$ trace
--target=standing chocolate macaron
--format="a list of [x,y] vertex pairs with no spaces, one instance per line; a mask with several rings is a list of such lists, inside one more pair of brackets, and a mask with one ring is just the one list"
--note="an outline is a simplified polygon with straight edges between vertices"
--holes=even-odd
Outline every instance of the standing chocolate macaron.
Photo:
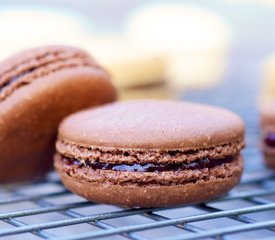
[[105,103],[112,102],[116,97],[115,91],[109,79],[109,75],[96,64],[86,52],[75,48],[62,46],[47,46],[25,51],[10,58],[0,64],[0,150],[1,154],[0,165],[0,182],[27,180],[40,176],[51,168],[54,151],[54,144],[58,125],[65,116],[81,109]]
[[267,166],[271,167],[271,168],[275,169],[275,102],[274,102],[267,104],[262,108],[261,113],[261,121],[262,141],[262,147],[264,155],[264,156]]
[[134,207],[154,207],[199,202],[224,194],[239,182],[243,169],[243,160],[240,152],[244,145],[244,124],[238,116],[226,110],[209,106],[185,102],[181,102],[150,100],[136,100],[138,101],[120,102],[74,114],[65,119],[60,125],[55,160],[55,166],[65,186],[71,191],[92,201]]

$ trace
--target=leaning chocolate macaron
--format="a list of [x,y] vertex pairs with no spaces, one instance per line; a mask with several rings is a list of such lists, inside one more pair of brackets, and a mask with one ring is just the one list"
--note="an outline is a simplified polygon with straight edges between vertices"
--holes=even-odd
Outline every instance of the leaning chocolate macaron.
[[115,91],[109,79],[109,75],[85,52],[79,49],[63,46],[47,46],[25,51],[10,58],[0,64],[0,150],[1,154],[0,165],[0,182],[28,180],[40,176],[51,168],[54,151],[54,146],[58,124],[65,116],[81,109],[113,101],[116,97]]
[[275,169],[275,102],[274,102],[266,104],[262,107],[261,114],[261,122],[262,142],[262,148],[264,156],[267,166],[271,167],[271,168]]
[[55,166],[65,186],[71,191],[92,201],[109,204],[114,204],[131,207],[147,207],[166,206],[204,201],[221,195],[227,192],[239,182],[243,169],[243,160],[240,152],[244,145],[244,125],[241,119],[233,113],[219,108],[187,102],[181,102],[154,100],[137,100],[126,102],[120,102],[74,114],[65,119],[60,125],[58,139],[56,146]]

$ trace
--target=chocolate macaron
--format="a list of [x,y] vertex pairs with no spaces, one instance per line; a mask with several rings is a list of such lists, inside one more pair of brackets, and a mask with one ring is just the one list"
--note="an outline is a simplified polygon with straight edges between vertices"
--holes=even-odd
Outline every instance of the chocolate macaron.
[[223,109],[194,103],[154,100],[137,100],[126,102],[120,102],[111,104],[74,114],[65,119],[60,125],[58,139],[56,145],[55,166],[65,186],[71,191],[92,201],[109,204],[113,204],[131,207],[147,207],[166,206],[204,201],[224,194],[239,182],[243,169],[243,160],[240,152],[244,145],[244,125],[241,119],[233,113]]
[[28,180],[41,175],[52,168],[52,162],[57,128],[61,120],[67,115],[84,108],[113,101],[116,97],[115,91],[109,79],[109,75],[85,52],[79,49],[63,46],[47,46],[25,51],[10,58],[0,64],[0,149],[1,155],[0,164],[0,182]]
[[275,102],[267,104],[262,108],[261,113],[261,122],[262,142],[262,148],[264,156],[267,166],[271,167],[271,168],[275,169]]

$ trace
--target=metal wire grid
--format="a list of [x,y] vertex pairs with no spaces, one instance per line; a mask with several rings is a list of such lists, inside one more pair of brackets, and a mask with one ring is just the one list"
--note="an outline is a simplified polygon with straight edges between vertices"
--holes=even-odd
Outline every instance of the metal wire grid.
[[[44,239],[52,238],[53,239],[89,239],[99,237],[103,237],[120,234],[131,239],[149,239],[138,235],[136,231],[142,231],[154,228],[161,228],[167,226],[173,226],[191,233],[184,233],[181,235],[162,238],[163,239],[203,239],[207,237],[222,236],[243,231],[248,231],[265,228],[275,237],[275,220],[260,221],[246,214],[264,211],[275,210],[275,202],[264,197],[275,195],[275,190],[274,183],[270,184],[274,177],[272,174],[264,174],[253,180],[248,178],[242,182],[243,185],[249,185],[254,184],[259,185],[263,188],[256,190],[252,190],[232,193],[225,197],[203,204],[194,205],[194,207],[207,213],[202,214],[172,219],[160,215],[161,211],[167,210],[167,208],[147,209],[123,209],[116,211],[90,215],[86,216],[78,213],[74,209],[90,206],[95,204],[84,201],[64,204],[52,204],[44,200],[44,197],[61,196],[69,193],[63,190],[51,193],[33,195],[29,196],[19,195],[15,193],[12,197],[1,200],[0,203],[2,205],[20,202],[28,200],[33,202],[39,206],[36,208],[3,213],[0,214],[0,219],[5,222],[17,227],[18,228],[8,228],[0,230],[0,236],[5,236],[29,232]],[[102,229],[96,231],[62,237],[58,237],[43,230],[48,229],[77,224],[88,223]],[[102,220],[131,216],[139,214],[155,221],[149,223],[120,227],[115,228],[109,224],[103,222]],[[223,218],[223,216],[247,224],[225,227],[217,229],[206,230],[191,224],[195,222]],[[58,212],[71,218],[64,220],[59,220],[45,223],[28,225],[17,218],[34,215],[38,218],[40,214]],[[239,200],[242,199],[254,204],[250,207],[239,207],[229,210],[222,211],[215,207],[211,206],[211,203]],[[180,211],[184,211],[184,206],[176,208]],[[38,186],[43,183],[36,183]],[[58,183],[53,181],[54,184]]]
[[[70,193],[63,188],[57,176],[53,174],[44,181],[16,186],[5,186],[0,189],[0,236],[9,239],[49,239],[95,239],[101,237],[105,239],[133,239],[137,240],[156,239],[246,239],[275,239],[275,176],[273,172],[263,167],[261,156],[257,145],[259,136],[256,124],[258,117],[256,112],[249,104],[249,99],[238,104],[232,105],[232,93],[224,96],[219,104],[230,108],[242,114],[246,121],[248,132],[247,142],[248,146],[244,153],[246,161],[246,172],[241,184],[224,197],[200,204],[170,208],[130,209],[125,209],[113,206],[102,205],[88,202]],[[210,92],[206,94],[190,95],[189,99],[212,103],[215,99]],[[218,92],[216,88],[215,94]]]

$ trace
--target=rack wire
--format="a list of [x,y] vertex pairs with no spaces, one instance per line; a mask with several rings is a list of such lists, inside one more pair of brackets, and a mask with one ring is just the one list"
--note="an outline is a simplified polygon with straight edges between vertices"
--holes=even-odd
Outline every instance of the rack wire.
[[[2,186],[0,190],[0,237],[7,239],[57,239],[61,240],[78,239],[131,239],[138,240],[159,239],[163,240],[192,239],[222,239],[226,240],[233,239],[275,239],[275,176],[274,172],[264,167],[258,144],[259,140],[258,121],[258,114],[250,97],[256,95],[255,90],[257,86],[240,81],[233,83],[228,81],[219,87],[205,92],[187,94],[185,99],[219,105],[227,107],[240,114],[245,120],[247,127],[247,147],[243,154],[245,158],[245,173],[240,185],[235,188],[227,195],[204,203],[192,205],[186,205],[168,208],[142,208],[128,209],[115,206],[98,204],[89,202],[71,193],[64,188],[55,173],[51,173],[45,180],[33,183],[8,186]],[[243,95],[240,101],[236,101],[236,89],[241,89],[245,86],[248,94]]]

